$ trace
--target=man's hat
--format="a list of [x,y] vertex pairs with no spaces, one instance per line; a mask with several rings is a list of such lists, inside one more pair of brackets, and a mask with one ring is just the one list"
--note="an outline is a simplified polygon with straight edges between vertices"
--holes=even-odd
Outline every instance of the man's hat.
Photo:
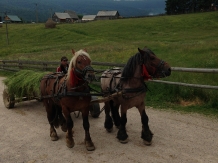
[[61,59],[61,61],[66,60],[68,61],[67,57],[63,56]]

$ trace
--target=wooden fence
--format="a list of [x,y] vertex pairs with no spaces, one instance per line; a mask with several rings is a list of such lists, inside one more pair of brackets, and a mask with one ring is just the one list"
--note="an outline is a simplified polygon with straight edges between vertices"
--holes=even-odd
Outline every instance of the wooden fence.
[[[18,71],[24,69],[28,69],[44,71],[51,71],[55,72],[57,67],[60,63],[61,62],[52,62],[46,61],[48,62],[42,61],[35,61],[17,60],[0,60],[0,69],[4,70],[13,71]],[[158,80],[150,80],[150,82],[163,83],[167,84],[185,86],[198,88],[213,89],[218,89],[218,86],[207,85],[193,84],[177,82],[166,81]],[[218,73],[218,67],[217,69],[201,68],[189,68],[175,67],[171,67],[172,69],[172,71],[187,72],[198,73]],[[122,64],[103,62],[94,62],[93,60],[92,64],[95,70],[100,73],[107,69],[115,67],[119,67],[123,68],[125,65],[126,64]]]

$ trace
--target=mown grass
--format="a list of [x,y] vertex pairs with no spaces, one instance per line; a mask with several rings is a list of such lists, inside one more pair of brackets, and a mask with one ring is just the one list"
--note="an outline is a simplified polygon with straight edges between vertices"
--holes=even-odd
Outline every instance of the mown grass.
[[[9,38],[9,44],[7,46],[5,24],[0,30],[0,59],[44,60],[57,61],[64,55],[71,59],[71,49],[80,50],[78,49],[86,48],[91,56],[93,61],[111,62],[120,63],[126,63],[129,57],[136,53],[138,47],[142,48],[146,46],[152,50],[156,55],[169,63],[173,67],[213,68],[217,68],[218,62],[218,12],[210,12],[206,13],[188,14],[184,15],[164,16],[139,18],[112,20],[96,21],[87,23],[69,24],[58,24],[56,29],[46,29],[43,24],[8,24]],[[218,94],[217,90],[212,90],[169,85],[156,83],[148,83],[149,89],[152,91],[147,93],[146,101],[148,105],[158,105],[165,108],[169,107],[174,108],[190,108],[198,106],[204,108],[211,108],[209,110],[218,110]],[[218,74],[212,74],[172,72],[172,75],[164,80],[201,84],[217,85],[218,78]],[[185,105],[180,101],[185,101]]]
[[49,73],[47,72],[35,72],[31,70],[22,70],[18,72],[13,74],[13,75],[8,76],[3,82],[7,87],[9,95],[10,94],[14,94],[16,97],[17,98],[21,100],[23,96],[24,97],[30,97],[39,96],[40,92],[39,88],[40,86],[40,82],[44,75]]

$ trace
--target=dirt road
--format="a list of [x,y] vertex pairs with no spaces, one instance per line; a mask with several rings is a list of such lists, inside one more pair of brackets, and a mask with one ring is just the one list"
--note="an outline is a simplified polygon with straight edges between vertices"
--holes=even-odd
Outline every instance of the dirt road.
[[[127,131],[129,136],[129,142],[126,144],[119,143],[116,138],[117,129],[115,127],[112,133],[107,133],[103,127],[104,117],[103,112],[97,119],[90,117],[90,132],[94,143],[96,147],[95,151],[88,152],[83,144],[84,136],[84,131],[82,125],[82,117],[76,118],[72,115],[74,122],[74,136],[75,144],[74,148],[70,149],[65,145],[65,134],[58,128],[59,141],[51,142],[49,135],[49,126],[44,108],[40,102],[34,101],[23,102],[15,105],[15,109],[6,109],[3,103],[1,92],[0,103],[0,163],[83,163],[90,162],[100,163],[104,162],[117,163],[174,163],[218,163],[218,120],[212,119],[194,114],[182,114],[177,112],[156,110],[151,108],[147,108],[147,113],[150,119],[149,124],[151,129],[154,134],[153,143],[151,146],[145,146],[140,138],[141,126],[139,114],[137,110],[133,108],[128,111]],[[0,93],[4,88],[2,81],[3,77],[0,77]]]

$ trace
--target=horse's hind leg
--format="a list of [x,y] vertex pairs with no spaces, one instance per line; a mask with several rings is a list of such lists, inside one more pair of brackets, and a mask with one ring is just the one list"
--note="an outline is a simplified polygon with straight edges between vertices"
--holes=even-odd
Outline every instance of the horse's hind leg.
[[85,131],[85,144],[86,148],[88,151],[92,151],[96,149],[95,148],[94,144],[91,139],[91,137],[89,131],[90,126],[88,118],[88,114],[90,114],[86,111],[84,112],[82,112],[83,122],[83,127]]
[[52,141],[54,141],[58,140],[57,132],[56,131],[53,125],[51,123],[50,126],[50,136]]
[[138,109],[140,113],[141,117],[141,121],[143,126],[142,127],[141,137],[143,140],[145,145],[151,145],[153,136],[153,133],[151,132],[149,127],[148,124],[149,119],[145,111],[145,106],[143,105],[138,108]]
[[109,102],[105,102],[105,120],[104,125],[105,129],[109,132],[111,132],[113,127],[113,123],[112,119],[110,115],[110,109],[111,111],[110,104]]

